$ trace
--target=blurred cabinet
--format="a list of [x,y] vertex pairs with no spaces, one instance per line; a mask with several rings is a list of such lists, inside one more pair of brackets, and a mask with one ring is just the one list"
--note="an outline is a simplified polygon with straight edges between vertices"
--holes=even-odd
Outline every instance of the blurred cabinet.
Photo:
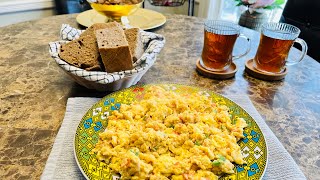
[[281,21],[298,27],[301,31],[300,35],[299,37],[303,39],[307,42],[308,46],[308,54],[319,62],[320,62],[320,50],[319,52],[320,44],[320,20],[319,16],[320,6],[320,0],[288,0],[283,12],[283,17]]
[[69,14],[82,12],[87,10],[91,9],[90,5],[89,4],[86,0],[55,0],[55,8],[56,14]]

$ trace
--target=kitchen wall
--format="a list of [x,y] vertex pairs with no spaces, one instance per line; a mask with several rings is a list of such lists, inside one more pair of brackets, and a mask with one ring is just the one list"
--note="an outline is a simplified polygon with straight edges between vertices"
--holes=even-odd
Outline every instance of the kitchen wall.
[[15,23],[31,20],[54,15],[54,4],[53,0],[0,0],[0,26],[4,26]]

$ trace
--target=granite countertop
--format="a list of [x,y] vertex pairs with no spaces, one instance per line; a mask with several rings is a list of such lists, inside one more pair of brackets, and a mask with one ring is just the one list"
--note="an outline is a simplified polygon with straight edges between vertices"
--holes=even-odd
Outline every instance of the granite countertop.
[[[66,23],[76,27],[75,15],[61,15],[28,22],[21,23],[0,28],[0,153],[0,179],[38,179],[42,172],[65,113],[66,102],[69,97],[78,97],[82,96],[95,97],[102,97],[107,94],[84,88],[72,81],[55,63],[50,57],[48,51],[48,42],[59,40],[59,32],[61,24]],[[157,33],[164,35],[167,41],[155,64],[142,78],[140,83],[168,82],[193,85],[203,87],[225,95],[238,94],[248,95],[256,108],[279,139],[309,179],[320,179],[320,173],[320,139],[320,64],[308,56],[300,64],[288,67],[289,71],[284,81],[270,82],[262,81],[251,77],[244,73],[244,64],[247,59],[253,58],[259,42],[259,33],[245,28],[242,32],[252,39],[252,47],[250,53],[244,58],[235,61],[238,67],[235,78],[221,81],[209,79],[197,74],[195,69],[196,61],[201,54],[203,43],[203,20],[198,18],[179,15],[167,15],[167,22],[163,27],[153,30]],[[241,52],[241,41],[236,46],[235,52]],[[299,51],[294,51],[292,56],[298,56]]]

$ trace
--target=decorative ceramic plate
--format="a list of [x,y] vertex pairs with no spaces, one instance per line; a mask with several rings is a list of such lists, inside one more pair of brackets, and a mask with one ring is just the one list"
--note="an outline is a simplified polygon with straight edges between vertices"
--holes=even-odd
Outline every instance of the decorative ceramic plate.
[[[133,27],[139,27],[140,29],[147,30],[162,26],[166,21],[166,17],[162,14],[158,12],[146,9],[140,8],[138,10],[131,15],[127,17],[129,21],[129,25]],[[86,27],[88,27],[95,23],[101,23],[106,22],[107,17],[102,15],[95,11],[95,10],[91,9],[83,12],[79,14],[76,18],[77,22],[82,25]]]
[[[78,125],[75,136],[74,146],[75,156],[80,169],[85,177],[88,179],[112,179],[113,177],[107,164],[96,159],[96,154],[91,151],[93,149],[99,138],[99,133],[104,131],[107,126],[107,117],[111,112],[120,108],[121,104],[129,104],[135,100],[141,99],[146,91],[151,85],[144,85],[140,86],[135,86],[108,95],[95,104],[84,116]],[[197,92],[211,97],[216,103],[225,105],[229,107],[229,111],[232,116],[232,118],[241,117],[245,119],[248,125],[244,130],[244,134],[245,138],[241,139],[238,143],[240,145],[242,154],[247,164],[241,165],[235,165],[234,169],[235,173],[222,176],[220,179],[225,180],[229,179],[236,180],[242,180],[261,179],[266,168],[267,162],[267,149],[266,142],[261,130],[255,121],[247,112],[234,102],[224,97],[213,92],[204,90],[200,88],[182,85],[170,84],[159,84],[156,86],[160,86],[168,90],[178,92],[176,93],[185,92]]]

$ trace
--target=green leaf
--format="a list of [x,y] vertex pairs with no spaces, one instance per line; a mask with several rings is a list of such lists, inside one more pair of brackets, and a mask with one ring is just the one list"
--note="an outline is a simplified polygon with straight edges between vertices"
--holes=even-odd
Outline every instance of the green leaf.
[[139,156],[139,152],[135,152],[134,150],[130,149],[131,152],[137,156]]
[[285,0],[274,0],[276,1],[272,4],[262,8],[265,9],[270,10],[273,9],[282,9],[281,5],[285,3]]
[[262,9],[266,9],[270,10],[275,8],[275,6],[270,5],[265,7]]
[[277,5],[281,5],[285,3],[285,0],[275,0],[274,4]]
[[240,2],[236,4],[236,6],[240,6],[244,4],[241,2]]
[[218,159],[213,161],[212,160],[212,165],[215,166],[219,166],[223,163],[225,162],[226,158],[224,156],[220,155],[218,155]]
[[224,162],[226,159],[224,156],[220,155],[218,155],[220,161]]
[[196,140],[194,144],[198,146],[202,145],[201,144],[201,143],[197,141]]
[[222,163],[218,160],[214,160],[213,162],[212,160],[212,165],[215,166],[220,166],[221,164]]

